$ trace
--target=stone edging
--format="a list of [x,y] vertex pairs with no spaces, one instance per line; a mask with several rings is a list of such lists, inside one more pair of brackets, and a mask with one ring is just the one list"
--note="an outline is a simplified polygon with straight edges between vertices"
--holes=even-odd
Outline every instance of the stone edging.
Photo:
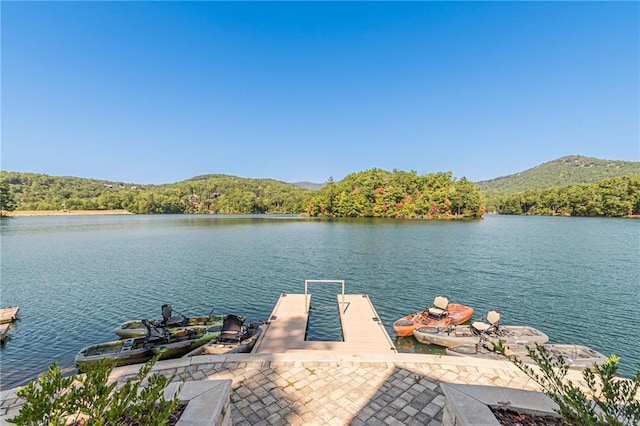
[[475,385],[453,384],[441,383],[440,386],[446,398],[446,404],[444,414],[443,424],[459,426],[471,426],[480,425],[491,426],[500,424],[489,408],[489,406],[504,406],[519,412],[535,415],[544,415],[562,417],[554,410],[559,407],[546,395],[540,392],[501,387]]
[[231,425],[230,396],[232,382],[229,378],[225,380],[199,381],[175,382],[170,383],[165,389],[165,399],[170,400],[178,389],[180,389],[178,400],[189,402],[177,423],[176,426],[208,425],[215,426],[224,426]]

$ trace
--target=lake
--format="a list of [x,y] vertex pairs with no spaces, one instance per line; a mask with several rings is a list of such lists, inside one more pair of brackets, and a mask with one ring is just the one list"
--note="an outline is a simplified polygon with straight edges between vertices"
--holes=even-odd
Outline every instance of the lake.
[[[14,218],[0,221],[1,251],[1,306],[16,305],[20,307],[19,321],[14,325],[11,337],[0,351],[2,390],[27,383],[54,362],[72,370],[76,353],[86,345],[115,339],[114,329],[127,319],[159,318],[161,305],[168,302],[178,312],[189,315],[237,313],[250,321],[267,320],[281,293],[304,293],[304,279],[346,280],[346,293],[368,293],[391,337],[395,338],[391,326],[394,320],[431,304],[435,296],[446,293],[452,302],[475,307],[474,319],[479,319],[491,309],[501,309],[504,325],[529,325],[548,333],[551,342],[584,344],[601,352],[621,356],[621,375],[629,376],[637,370],[640,359],[640,221],[627,219],[509,216],[487,215],[479,221],[440,221],[373,219],[330,220],[289,216],[128,215],[122,216],[67,216]],[[321,309],[314,309],[309,334],[313,340],[329,339],[339,333],[336,311],[328,315]],[[331,308],[340,286],[310,286],[314,308]],[[412,338],[395,339],[401,352],[440,353],[438,348],[421,345]]]

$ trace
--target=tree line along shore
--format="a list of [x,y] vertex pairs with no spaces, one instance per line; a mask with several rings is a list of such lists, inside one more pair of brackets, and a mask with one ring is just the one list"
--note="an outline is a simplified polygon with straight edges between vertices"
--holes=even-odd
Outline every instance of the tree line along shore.
[[43,216],[55,216],[88,215],[124,215],[133,214],[125,210],[120,209],[116,210],[40,210],[32,210],[16,211],[4,212],[3,215],[7,217],[20,217]]
[[[433,219],[479,218],[485,213],[521,215],[616,217],[637,217],[640,213],[640,175],[629,165],[615,163],[612,169],[608,163],[598,167],[609,172],[624,170],[634,175],[615,177],[595,182],[532,189],[512,193],[496,189],[485,183],[474,183],[465,178],[455,179],[450,171],[420,175],[415,172],[375,169],[350,174],[338,183],[330,179],[321,186],[311,189],[298,185],[267,179],[252,179],[223,175],[204,175],[173,184],[144,186],[87,179],[0,171],[0,208],[4,216],[29,216],[99,214],[293,214],[311,217],[367,217]],[[585,171],[593,173],[593,159],[565,159],[560,162],[564,168],[586,180]],[[554,163],[546,167],[555,172],[559,166]],[[503,186],[503,178],[495,180]]]

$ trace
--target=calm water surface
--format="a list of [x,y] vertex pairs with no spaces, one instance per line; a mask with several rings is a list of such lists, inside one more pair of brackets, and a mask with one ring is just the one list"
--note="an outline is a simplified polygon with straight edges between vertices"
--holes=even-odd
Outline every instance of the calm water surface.
[[[488,216],[479,221],[459,222],[383,220],[324,220],[276,216],[80,216],[15,218],[1,221],[1,306],[19,305],[20,319],[13,328],[12,336],[0,350],[0,388],[4,389],[27,383],[55,361],[72,370],[75,355],[83,346],[115,339],[114,328],[124,320],[160,316],[160,305],[167,303],[186,315],[238,313],[253,321],[267,319],[281,293],[303,293],[305,279],[345,279],[348,293],[368,293],[392,338],[392,321],[432,303],[434,296],[446,293],[452,301],[475,307],[477,319],[494,307],[503,311],[503,324],[531,325],[549,334],[551,343],[583,343],[605,354],[615,353],[622,358],[622,375],[635,373],[640,357],[640,221],[620,219]],[[308,334],[318,341],[340,335],[336,313],[327,316],[319,309]],[[318,309],[332,304],[340,286],[311,286]],[[420,345],[412,337],[395,340],[401,350],[422,353],[439,352],[436,348]]]

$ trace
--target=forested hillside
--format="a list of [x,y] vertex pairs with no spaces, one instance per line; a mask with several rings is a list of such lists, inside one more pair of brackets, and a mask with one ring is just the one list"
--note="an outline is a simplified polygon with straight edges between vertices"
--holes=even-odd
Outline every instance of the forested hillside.
[[138,185],[71,177],[55,177],[39,174],[7,172],[2,171],[0,175],[0,181],[8,183],[9,191],[13,196],[16,210],[102,210],[125,209],[132,213],[295,213],[302,211],[303,201],[308,191],[291,184],[267,179],[247,179],[223,175],[199,176],[179,183],[163,185]]
[[162,185],[143,185],[70,177],[55,177],[39,174],[0,171],[0,199],[2,210],[111,210],[122,209],[139,214],[174,213],[201,213],[224,214],[249,213],[279,213],[331,217],[462,218],[479,218],[486,211],[507,214],[565,215],[576,216],[640,216],[640,163],[602,160],[579,156],[568,156],[546,163],[518,174],[475,184],[464,178],[456,180],[450,172],[419,175],[415,172],[393,171],[374,169],[350,174],[337,183],[331,179],[323,185],[305,183],[291,184],[269,179],[253,179],[222,175],[203,175],[177,183]]
[[224,214],[247,213],[287,213],[334,217],[419,217],[438,218],[461,217],[480,217],[482,213],[481,196],[478,187],[465,179],[455,180],[450,173],[438,173],[420,176],[414,172],[388,171],[373,169],[363,172],[353,173],[337,184],[331,180],[319,190],[313,191],[295,185],[268,179],[252,179],[221,175],[198,176],[175,184],[139,186],[135,184],[69,177],[54,177],[40,174],[7,172],[0,172],[0,181],[13,202],[14,210],[107,210],[122,209],[139,214],[170,213],[209,213]]
[[495,211],[501,214],[508,214],[582,216],[593,217],[597,216],[612,217],[640,216],[640,176],[631,176],[610,179],[595,183],[572,185],[547,189],[523,191],[519,193],[498,195],[495,199]]
[[462,217],[479,218],[484,211],[479,187],[464,178],[457,180],[453,178],[451,173],[434,173],[420,176],[415,172],[394,171],[390,172],[378,168],[348,175],[341,181],[336,183],[331,180],[321,189],[314,193],[307,204],[306,214],[313,216],[352,217],[391,217],[414,218],[439,218]]
[[99,209],[103,210],[110,209],[122,209],[124,204],[128,204],[140,192],[147,188],[129,183],[115,182],[73,177],[58,177],[41,174],[10,172],[0,171],[0,182],[8,184],[9,193],[13,196],[16,210],[62,210]]
[[640,176],[640,162],[605,160],[577,155],[575,156],[566,156],[540,165],[522,172],[477,183],[484,193],[490,194],[495,192],[504,193],[514,193],[523,191],[597,182],[618,177],[631,176]]

